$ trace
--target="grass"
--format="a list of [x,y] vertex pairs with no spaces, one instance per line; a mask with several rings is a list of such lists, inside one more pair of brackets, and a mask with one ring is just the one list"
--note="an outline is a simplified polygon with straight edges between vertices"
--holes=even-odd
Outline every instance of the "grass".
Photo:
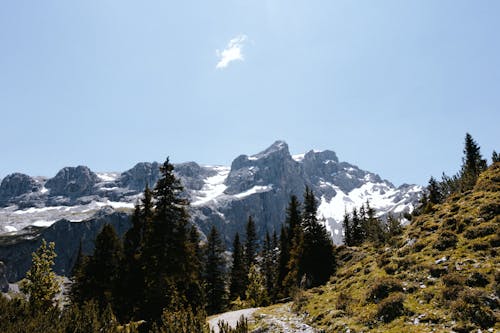
[[[491,328],[495,331],[500,331],[499,299],[500,295],[500,236],[500,162],[481,175],[474,190],[461,195],[455,195],[441,205],[436,205],[430,213],[415,217],[392,247],[376,248],[370,244],[352,248],[341,246],[337,248],[338,270],[327,285],[305,292],[301,302],[295,309],[300,313],[307,315],[306,323],[325,332],[385,332],[442,332],[475,330]],[[263,313],[274,311],[272,307],[259,310]]]

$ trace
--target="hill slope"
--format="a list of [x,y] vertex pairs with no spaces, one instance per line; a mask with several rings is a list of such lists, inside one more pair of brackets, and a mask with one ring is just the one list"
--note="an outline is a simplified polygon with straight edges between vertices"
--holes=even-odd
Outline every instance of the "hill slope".
[[481,175],[473,191],[450,197],[445,203],[433,207],[432,212],[414,218],[392,247],[376,248],[368,244],[358,248],[338,247],[337,254],[339,265],[337,272],[326,286],[307,291],[295,305],[299,312],[307,314],[307,323],[326,332],[467,332],[479,329],[498,332],[500,328],[499,320],[500,272],[498,251],[500,244],[500,163],[496,163]]

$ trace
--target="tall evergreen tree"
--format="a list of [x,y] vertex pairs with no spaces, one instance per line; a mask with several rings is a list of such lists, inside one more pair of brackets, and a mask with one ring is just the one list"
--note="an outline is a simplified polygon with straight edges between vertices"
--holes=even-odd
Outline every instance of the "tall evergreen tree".
[[245,283],[246,279],[246,273],[244,255],[244,249],[240,241],[239,234],[236,232],[233,243],[232,263],[230,275],[230,299],[233,300],[239,297],[241,299],[245,299],[245,291],[246,287]]
[[433,177],[430,178],[427,188],[429,202],[433,204],[438,204],[442,202],[443,198],[443,196],[441,192],[441,188],[437,180]]
[[367,230],[365,232],[367,236],[366,238],[370,241],[376,244],[382,244],[385,240],[385,233],[384,226],[382,223],[382,221],[375,216],[375,211],[370,205],[368,199],[365,204]]
[[55,274],[52,269],[56,255],[55,250],[55,244],[52,242],[47,244],[44,238],[41,245],[32,255],[32,264],[26,275],[26,279],[21,285],[21,291],[29,296],[29,304],[34,311],[46,312],[53,306],[55,296],[60,290],[60,285]]
[[364,240],[363,226],[360,217],[356,208],[354,208],[351,215],[352,215],[351,235],[352,245],[356,246],[361,244]]
[[301,219],[300,204],[296,196],[292,194],[286,212],[286,217],[285,224],[282,226],[280,236],[280,244],[278,278],[278,282],[277,283],[280,290],[280,296],[285,297],[289,295],[289,289],[284,285],[284,281],[289,272],[288,266],[291,258],[291,254],[290,252],[294,245],[294,242],[298,244],[299,240],[295,238],[301,238]]
[[472,188],[475,184],[480,173],[487,169],[487,165],[486,161],[482,158],[479,145],[477,144],[469,133],[466,133],[465,142],[464,152],[463,163],[461,170],[461,187],[462,191],[466,191]]
[[257,236],[255,224],[253,220],[252,216],[249,216],[248,221],[246,227],[246,234],[245,251],[246,271],[248,275],[249,270],[252,265],[256,264],[256,261],[258,250]]
[[96,238],[95,243],[95,247],[93,255],[88,258],[80,273],[75,276],[75,280],[73,284],[74,292],[72,292],[72,301],[78,304],[82,304],[86,301],[91,300],[95,300],[102,311],[109,305],[112,305],[115,309],[120,298],[116,296],[119,292],[118,288],[120,285],[119,281],[123,252],[122,244],[113,226],[106,224]]
[[345,245],[347,246],[351,246],[353,245],[352,238],[352,229],[351,222],[349,218],[349,213],[348,215],[347,209],[344,214],[343,221],[343,229],[344,233],[343,240]]
[[499,154],[494,150],[492,153],[492,158],[491,156],[492,162],[493,163],[495,163],[500,162],[500,154]]
[[333,245],[330,236],[323,225],[318,222],[317,215],[317,204],[313,191],[306,187],[304,198],[304,208],[302,220],[303,230],[304,228],[303,256],[300,263],[299,270],[299,276],[306,276],[306,286],[316,286],[325,283],[334,271]]
[[277,289],[277,272],[278,274],[277,266],[278,262],[276,252],[276,245],[271,237],[267,231],[266,234],[262,250],[262,258],[261,269],[264,277],[266,290],[270,300],[275,300],[278,290]]
[[225,281],[226,281],[225,274],[224,246],[217,230],[213,225],[208,237],[205,252],[204,279],[205,277],[205,292],[207,299],[207,303],[206,310],[208,314],[220,313],[227,307],[227,295]]
[[173,172],[174,168],[168,158],[160,168],[161,176],[156,185],[153,194],[156,204],[150,227],[146,226],[145,242],[141,258],[145,276],[145,288],[146,292],[142,312],[143,318],[154,321],[159,319],[163,310],[172,304],[172,295],[176,293],[186,296],[180,300],[187,306],[191,305],[198,306],[202,300],[202,291],[198,277],[195,249],[189,239],[187,206],[188,202],[183,196],[183,188]]
[[290,271],[285,280],[285,284],[290,288],[295,288],[300,286],[307,287],[316,286],[326,282],[334,270],[334,266],[333,245],[330,236],[323,225],[318,222],[317,215],[317,204],[313,191],[306,187],[304,198],[304,209],[302,213],[301,227],[301,231],[296,235],[291,253],[291,258],[289,264]]

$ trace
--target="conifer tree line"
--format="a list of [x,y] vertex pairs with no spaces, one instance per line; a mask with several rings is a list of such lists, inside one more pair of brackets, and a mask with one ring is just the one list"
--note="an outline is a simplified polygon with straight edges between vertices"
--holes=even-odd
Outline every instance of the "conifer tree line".
[[402,233],[401,220],[390,213],[386,219],[379,218],[375,216],[375,211],[370,205],[368,199],[359,209],[355,207],[351,213],[345,212],[344,217],[342,222],[344,234],[344,244],[348,246],[359,246],[366,242],[370,242],[375,245],[378,246],[391,241],[396,236]]
[[317,286],[326,282],[334,271],[334,247],[329,235],[322,223],[317,218],[317,203],[312,190],[306,188],[303,205],[295,195],[290,198],[286,221],[282,226],[280,234],[266,232],[264,239],[258,239],[256,225],[251,215],[248,219],[242,240],[237,232],[234,237],[231,259],[226,260],[224,243],[217,229],[212,226],[205,243],[201,245],[197,229],[189,224],[186,211],[187,201],[182,198],[182,187],[173,174],[173,168],[168,160],[161,166],[162,177],[153,191],[146,187],[143,199],[136,207],[132,219],[132,226],[121,242],[111,226],[105,226],[97,237],[93,256],[82,256],[75,270],[74,281],[70,296],[72,303],[81,305],[94,301],[102,312],[109,306],[119,322],[143,320],[147,323],[167,325],[163,319],[165,312],[171,313],[187,311],[196,317],[198,313],[215,314],[235,307],[268,305],[291,295],[296,289]]
[[[62,317],[72,315],[82,320],[72,332],[111,332],[126,329],[131,332],[210,332],[205,321],[206,315],[222,312],[234,307],[267,305],[289,296],[298,288],[307,288],[325,283],[333,272],[335,266],[333,245],[328,233],[317,218],[317,204],[312,191],[306,187],[303,204],[292,195],[280,234],[266,232],[264,239],[258,239],[255,221],[249,216],[242,240],[237,232],[234,238],[231,259],[226,260],[224,243],[217,229],[212,227],[205,243],[201,245],[198,230],[190,224],[187,209],[188,201],[182,196],[183,188],[173,173],[173,167],[167,159],[160,169],[162,176],[153,190],[146,186],[143,197],[134,210],[131,227],[121,240],[111,225],[105,225],[96,238],[93,255],[83,255],[80,247],[73,274],[68,303],[60,313],[54,298],[60,287],[51,268],[55,257],[54,244],[44,244],[33,256],[33,266],[27,275],[28,282],[23,288],[29,298],[29,304],[0,301],[0,307],[5,310],[2,319],[19,318],[20,311],[30,312],[25,318],[41,325],[55,325],[56,321],[45,322],[48,313]],[[220,324],[221,332],[247,332],[247,323],[242,319],[236,329]],[[50,330],[65,332],[70,324],[63,320]],[[4,326],[6,332],[14,331],[17,326]]]
[[[447,198],[452,195],[462,193],[473,189],[480,174],[488,168],[487,160],[481,155],[480,147],[470,134],[466,133],[463,152],[462,164],[458,173],[452,176],[447,176],[444,172],[440,181],[432,176],[429,180],[428,184],[420,202],[420,206],[414,211],[414,215],[416,215],[430,211],[433,205],[441,203]],[[491,157],[492,163],[500,162],[500,155],[494,150]]]

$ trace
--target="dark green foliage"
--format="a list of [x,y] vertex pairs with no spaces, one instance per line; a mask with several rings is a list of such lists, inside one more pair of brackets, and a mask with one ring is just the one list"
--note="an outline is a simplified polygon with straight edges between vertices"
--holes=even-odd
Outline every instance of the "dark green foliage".
[[348,212],[346,210],[344,216],[343,221],[344,222],[342,222],[344,234],[343,239],[345,245],[349,246],[353,246],[352,231],[352,227]]
[[95,300],[102,310],[109,304],[117,304],[117,289],[120,285],[119,280],[123,253],[122,244],[114,229],[111,225],[105,225],[97,237],[95,243],[95,247],[94,254],[87,259],[82,266],[76,273],[70,295],[72,302],[81,305],[86,301]]
[[323,225],[317,220],[317,205],[316,200],[312,191],[306,187],[304,198],[304,207],[301,224],[302,231],[296,239],[294,243],[291,258],[289,265],[290,273],[289,273],[291,281],[298,287],[297,282],[304,287],[312,287],[320,285],[326,282],[334,270],[334,264],[333,245],[330,236]]
[[277,285],[279,289],[278,293],[279,297],[285,297],[289,296],[290,289],[286,287],[285,280],[290,271],[289,269],[289,265],[291,258],[291,251],[295,245],[299,242],[298,238],[302,237],[300,204],[296,196],[292,195],[289,202],[286,213],[286,219],[284,224],[281,229],[279,244],[280,244],[279,259],[278,278]]
[[144,236],[144,244],[141,257],[141,261],[144,272],[145,289],[144,302],[141,313],[142,318],[148,321],[154,321],[159,319],[162,313],[162,309],[170,307],[174,293],[184,296],[176,300],[187,306],[197,306],[202,303],[202,290],[200,284],[195,249],[194,245],[190,241],[188,226],[187,200],[183,198],[183,188],[173,172],[174,168],[167,159],[160,168],[161,176],[156,185],[153,194],[156,204],[150,227],[146,226],[146,232]]
[[362,220],[358,214],[358,212],[356,208],[354,208],[351,215],[352,216],[351,225],[351,241],[353,246],[361,245],[364,241],[364,237],[363,224]]
[[438,204],[442,202],[443,198],[443,196],[441,192],[441,188],[437,180],[433,177],[431,177],[428,184],[427,189],[428,195],[428,199],[431,204]]
[[232,263],[230,275],[230,299],[233,300],[237,298],[244,299],[245,295],[246,283],[245,285],[246,277],[246,273],[244,257],[244,251],[243,247],[240,242],[239,234],[236,232],[233,243]]
[[475,184],[480,173],[486,170],[487,166],[486,160],[483,159],[480,152],[480,148],[469,133],[466,133],[465,142],[463,163],[461,171],[461,190],[464,191],[472,189]]
[[256,230],[255,223],[253,220],[252,216],[249,216],[248,221],[246,227],[246,231],[245,254],[245,261],[247,272],[248,273],[251,266],[256,264],[256,260],[258,251],[258,243]]
[[380,302],[378,306],[377,313],[377,318],[382,321],[386,323],[390,322],[395,319],[399,317],[405,313],[405,309],[403,304],[404,302],[404,295],[401,293],[396,293],[389,296]]
[[492,158],[491,156],[492,162],[493,163],[495,163],[500,162],[500,154],[499,154],[494,150],[492,153]]
[[278,287],[277,283],[278,279],[278,264],[279,266],[278,251],[276,241],[276,234],[275,233],[272,240],[268,232],[266,232],[261,257],[262,259],[261,264],[261,268],[263,272],[267,293],[270,299],[270,301],[274,301],[277,297]]
[[213,225],[208,237],[205,252],[204,276],[205,284],[205,293],[207,300],[206,310],[208,314],[211,314],[223,312],[227,305],[227,295],[225,282],[226,280],[225,273],[224,246],[217,230]]
[[393,215],[389,214],[387,218],[387,234],[386,238],[389,240],[397,236],[402,234],[403,229],[401,225],[401,221]]

